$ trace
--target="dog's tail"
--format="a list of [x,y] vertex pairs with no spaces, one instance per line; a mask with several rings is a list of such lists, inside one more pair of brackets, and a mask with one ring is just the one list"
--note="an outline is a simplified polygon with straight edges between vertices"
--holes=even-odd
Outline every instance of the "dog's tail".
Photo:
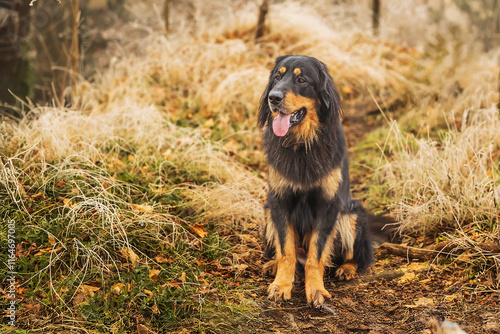
[[371,234],[373,244],[376,249],[380,244],[386,242],[399,242],[400,236],[398,232],[398,228],[399,224],[393,217],[383,214],[376,215],[369,213],[367,215],[368,224]]
[[374,250],[381,244],[385,242],[394,242],[398,236],[397,231],[397,222],[391,217],[387,215],[373,215],[365,210],[358,201],[353,201],[350,212],[356,214],[357,218],[356,229],[356,233],[353,250],[353,261],[358,264],[358,269],[362,270],[367,268],[374,262]]

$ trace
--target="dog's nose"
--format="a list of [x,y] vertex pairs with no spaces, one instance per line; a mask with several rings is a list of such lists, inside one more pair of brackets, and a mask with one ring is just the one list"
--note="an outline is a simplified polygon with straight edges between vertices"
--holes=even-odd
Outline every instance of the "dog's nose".
[[268,98],[270,103],[274,105],[277,105],[281,103],[284,97],[284,95],[282,92],[278,91],[271,91]]

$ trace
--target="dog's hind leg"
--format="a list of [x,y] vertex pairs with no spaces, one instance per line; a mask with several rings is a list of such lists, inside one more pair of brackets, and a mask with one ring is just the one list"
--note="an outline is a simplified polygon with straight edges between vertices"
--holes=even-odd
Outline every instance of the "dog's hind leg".
[[365,269],[370,266],[373,261],[373,248],[370,235],[368,229],[368,225],[366,212],[358,201],[354,200],[351,204],[350,212],[346,214],[341,214],[336,226],[337,237],[341,239],[343,263],[336,269],[336,276],[341,280],[350,280],[354,278],[358,269]]

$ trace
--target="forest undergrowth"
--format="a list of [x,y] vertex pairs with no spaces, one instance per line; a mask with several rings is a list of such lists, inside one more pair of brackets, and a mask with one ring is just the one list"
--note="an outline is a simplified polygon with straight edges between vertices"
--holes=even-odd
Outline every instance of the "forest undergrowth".
[[[7,222],[15,222],[18,328],[31,332],[74,332],[125,333],[136,331],[172,332],[184,328],[197,332],[230,332],[256,322],[261,313],[260,292],[266,280],[257,275],[262,264],[260,243],[267,172],[256,121],[257,107],[276,57],[286,54],[306,54],[319,58],[328,66],[344,101],[347,122],[363,124],[359,128],[347,126],[354,194],[373,212],[384,212],[397,219],[403,244],[417,249],[444,242],[449,248],[432,260],[442,266],[458,266],[473,290],[497,293],[500,289],[499,221],[500,203],[500,123],[498,109],[498,50],[481,52],[476,41],[457,33],[457,23],[449,21],[443,30],[429,24],[416,40],[407,40],[397,32],[426,17],[404,16],[405,9],[384,19],[390,27],[376,39],[346,13],[347,6],[324,11],[326,1],[273,3],[266,34],[260,41],[254,41],[257,5],[240,1],[229,7],[218,1],[197,4],[194,15],[196,26],[191,26],[179,5],[168,36],[150,2],[129,4],[133,19],[105,32],[119,44],[105,51],[113,57],[109,67],[78,83],[78,94],[68,106],[39,106],[25,100],[23,119],[3,118],[0,124],[0,200],[2,263],[7,263]],[[3,264],[0,277],[4,282],[8,272]],[[1,298],[0,307],[6,310],[8,298]],[[1,328],[7,333],[15,329]]]

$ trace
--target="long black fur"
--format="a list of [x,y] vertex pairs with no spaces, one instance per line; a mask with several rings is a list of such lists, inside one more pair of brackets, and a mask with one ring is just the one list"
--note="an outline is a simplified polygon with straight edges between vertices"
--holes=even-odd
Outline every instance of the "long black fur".
[[[270,190],[267,199],[266,208],[271,211],[271,218],[283,250],[288,221],[291,221],[301,240],[313,230],[320,230],[318,249],[323,249],[331,232],[335,226],[339,214],[357,213],[356,234],[354,248],[354,259],[360,270],[369,267],[373,260],[373,253],[366,212],[358,201],[352,199],[350,191],[348,161],[345,138],[340,120],[342,109],[340,96],[326,65],[314,58],[303,56],[284,56],[278,58],[269,78],[269,82],[261,98],[258,124],[263,130],[263,143],[268,164],[288,180],[301,185],[313,185],[337,168],[341,167],[342,181],[334,198],[327,200],[321,194],[321,188],[313,188],[306,191],[294,191],[290,189],[279,195]],[[308,75],[309,97],[317,100],[317,113],[320,125],[315,140],[307,144],[290,142],[290,133],[283,137],[275,135],[272,128],[273,118],[268,100],[269,94],[280,82],[274,79],[280,68],[285,65],[290,68],[300,67]],[[340,247],[341,241],[339,237],[333,248],[332,259],[335,265],[340,265],[344,262]],[[265,245],[265,257],[272,258],[276,251],[273,243],[268,241]]]

